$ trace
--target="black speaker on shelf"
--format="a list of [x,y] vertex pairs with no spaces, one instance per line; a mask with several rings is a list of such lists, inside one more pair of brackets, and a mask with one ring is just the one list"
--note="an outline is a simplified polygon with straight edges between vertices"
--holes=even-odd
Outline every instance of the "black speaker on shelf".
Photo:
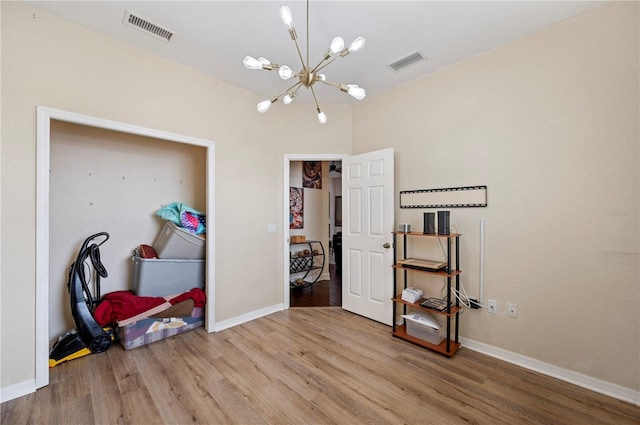
[[438,234],[442,235],[446,235],[450,234],[450,211],[438,211]]
[[423,233],[426,234],[434,234],[436,233],[435,226],[435,213],[431,212],[425,212],[424,215],[424,222]]

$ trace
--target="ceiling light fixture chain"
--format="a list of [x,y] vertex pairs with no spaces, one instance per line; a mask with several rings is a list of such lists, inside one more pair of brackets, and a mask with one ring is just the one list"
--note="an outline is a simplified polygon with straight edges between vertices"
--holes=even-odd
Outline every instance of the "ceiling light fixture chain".
[[299,81],[279,94],[261,102],[256,106],[259,112],[264,113],[283,95],[283,102],[286,106],[292,102],[300,87],[304,86],[311,91],[315,103],[318,119],[321,124],[327,123],[327,115],[321,111],[313,85],[318,82],[337,88],[358,100],[365,99],[366,91],[357,85],[328,82],[324,74],[318,73],[336,60],[362,49],[365,44],[365,39],[359,35],[346,49],[342,37],[334,37],[329,48],[324,54],[319,62],[314,68],[310,68],[309,53],[309,0],[306,1],[306,30],[307,34],[306,47],[306,63],[298,44],[297,36],[293,22],[291,10],[288,6],[282,6],[279,11],[280,17],[287,28],[295,46],[303,68],[297,74],[286,65],[281,66],[271,62],[263,57],[256,59],[250,56],[246,56],[243,61],[244,66],[248,69],[278,70],[278,74],[285,81],[295,76]]

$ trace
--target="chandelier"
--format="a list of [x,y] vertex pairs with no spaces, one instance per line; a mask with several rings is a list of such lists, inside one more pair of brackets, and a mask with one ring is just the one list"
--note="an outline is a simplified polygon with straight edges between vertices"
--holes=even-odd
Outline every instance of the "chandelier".
[[279,94],[257,104],[257,108],[260,113],[266,112],[270,106],[284,96],[282,100],[285,105],[289,105],[293,100],[301,86],[311,90],[317,111],[318,121],[322,124],[326,123],[328,117],[320,109],[314,89],[316,83],[326,84],[347,93],[358,100],[364,99],[366,95],[365,90],[357,85],[351,84],[334,83],[326,80],[326,76],[321,71],[336,60],[342,58],[363,48],[365,44],[365,39],[359,35],[346,49],[344,41],[341,37],[335,37],[317,65],[312,68],[309,61],[309,1],[307,0],[306,10],[307,14],[306,19],[307,33],[306,62],[303,58],[297,39],[297,35],[293,23],[292,13],[288,6],[282,6],[279,11],[281,20],[287,28],[296,48],[302,67],[299,72],[295,72],[287,65],[279,65],[271,62],[263,57],[256,59],[247,55],[242,62],[247,69],[278,70],[279,77],[286,81],[297,76],[297,82]]

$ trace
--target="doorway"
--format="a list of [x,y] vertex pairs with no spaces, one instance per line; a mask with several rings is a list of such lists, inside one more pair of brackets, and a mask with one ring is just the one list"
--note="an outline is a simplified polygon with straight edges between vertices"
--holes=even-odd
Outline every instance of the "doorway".
[[[298,154],[284,156],[283,215],[283,248],[284,304],[285,308],[300,306],[318,306],[341,305],[341,276],[337,275],[333,240],[333,236],[336,232],[335,219],[335,198],[337,193],[341,194],[342,186],[341,173],[336,173],[337,169],[331,170],[331,163],[336,167],[349,155],[339,154]],[[310,228],[295,230],[290,230],[290,187],[302,185],[301,178],[292,177],[292,168],[301,170],[303,161],[325,162],[323,172],[326,198],[320,203],[313,204],[314,214],[320,214],[322,221],[318,230]],[[290,281],[290,235],[302,235],[307,236],[305,232],[322,243],[325,254],[325,261],[327,265],[325,272],[314,284],[308,287],[292,289]],[[307,192],[311,197],[317,193]]]
[[[320,162],[310,161],[294,161],[290,169],[290,184],[295,187],[300,183],[300,176],[302,175],[302,188],[296,188],[291,190],[301,191],[304,206],[303,217],[293,222],[290,226],[292,236],[300,232],[307,233],[304,229],[291,229],[297,226],[300,222],[309,223],[311,239],[316,239],[313,229],[319,227],[322,233],[326,232],[326,240],[311,243],[313,248],[320,248],[319,242],[323,244],[322,258],[313,257],[312,261],[316,267],[322,266],[322,270],[318,276],[305,277],[312,284],[299,286],[294,282],[303,274],[291,271],[305,261],[305,257],[295,257],[290,260],[289,280],[292,282],[290,290],[290,307],[342,307],[341,244],[341,218],[342,170],[341,161],[324,161]],[[307,182],[309,173],[305,166],[313,172],[312,168],[320,170],[314,183]],[[292,252],[303,245],[306,249],[306,244],[292,244]],[[319,197],[323,199],[322,206],[315,202]],[[309,271],[311,275],[317,271]],[[311,198],[307,203],[307,198]]]

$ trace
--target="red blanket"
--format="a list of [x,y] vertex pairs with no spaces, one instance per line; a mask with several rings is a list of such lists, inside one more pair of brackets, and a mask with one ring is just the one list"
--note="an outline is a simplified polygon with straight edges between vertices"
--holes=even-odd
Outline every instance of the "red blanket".
[[129,324],[166,310],[175,304],[192,298],[194,302],[194,307],[204,307],[206,300],[206,296],[203,290],[195,288],[191,290],[178,295],[171,295],[163,297],[142,297],[134,295],[131,291],[116,291],[104,295],[103,300],[96,308],[94,312],[94,317],[97,323],[101,326],[116,325],[121,326],[125,326]]

